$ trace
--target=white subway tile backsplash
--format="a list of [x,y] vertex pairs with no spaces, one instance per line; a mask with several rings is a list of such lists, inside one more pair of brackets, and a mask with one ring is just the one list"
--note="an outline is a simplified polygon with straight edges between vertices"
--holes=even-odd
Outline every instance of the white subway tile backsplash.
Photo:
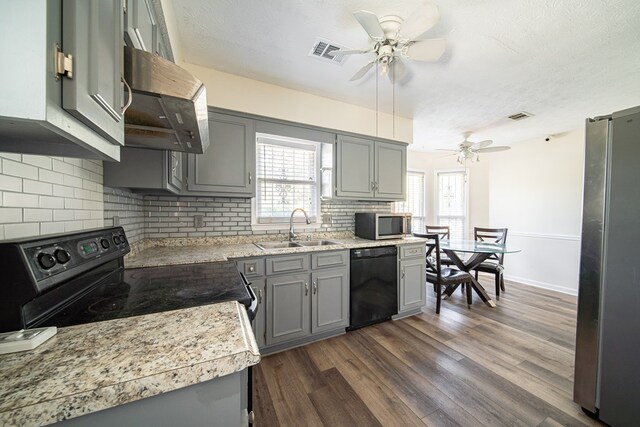
[[53,195],[59,197],[72,197],[74,196],[74,192],[72,187],[68,187],[63,185],[55,185],[54,183],[53,188]]
[[6,224],[4,226],[5,239],[9,240],[12,239],[17,239],[25,237],[35,236],[39,235],[40,230],[39,223],[35,222],[35,223]]
[[83,207],[83,202],[81,199],[69,198],[65,198],[64,201],[65,205],[65,209],[82,209]]
[[63,178],[63,183],[64,185],[73,187],[78,188],[82,188],[82,179],[74,176],[68,175],[64,175]]
[[64,199],[58,197],[48,196],[39,196],[39,208],[64,209]]
[[27,179],[23,179],[23,192],[31,194],[46,195],[48,196],[52,195],[52,184],[44,182],[36,181]]
[[47,169],[52,169],[52,161],[51,157],[37,155],[23,154],[22,157],[22,162],[31,165],[36,166],[40,168]]
[[51,209],[35,209],[25,208],[23,212],[23,217],[25,222],[47,222],[52,221],[53,214]]
[[73,165],[72,165],[65,163],[61,160],[55,158],[53,159],[52,160],[52,167],[54,171],[59,172],[63,174],[69,175],[73,175]]
[[9,176],[5,175],[0,175],[0,190],[18,192],[22,192],[22,179],[18,177]]
[[40,225],[40,235],[44,235],[53,234],[63,233],[65,231],[64,227],[64,223],[60,222],[41,222]]
[[0,154],[0,158],[4,158],[20,162],[22,158],[22,155],[20,154],[8,153],[3,152],[1,153]]
[[54,210],[53,213],[53,220],[56,221],[64,221],[73,220],[74,216],[74,211],[72,210],[63,209],[61,210]]
[[29,194],[21,193],[3,192],[3,205],[6,207],[38,207],[38,196]]
[[39,172],[39,181],[51,183],[56,184],[63,184],[63,174],[59,172],[49,171],[51,170],[40,169]]
[[14,208],[0,207],[0,223],[19,223],[23,221],[22,212],[22,208]]
[[17,177],[33,179],[38,180],[38,169],[37,167],[14,161],[6,159],[2,159],[2,164],[3,174]]

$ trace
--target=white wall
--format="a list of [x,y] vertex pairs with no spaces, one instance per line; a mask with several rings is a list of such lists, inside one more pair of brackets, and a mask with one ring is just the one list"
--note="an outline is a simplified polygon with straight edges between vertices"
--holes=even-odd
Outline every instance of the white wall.
[[[473,238],[473,226],[489,226],[489,163],[488,159],[483,158],[479,163],[468,163],[469,215],[469,229],[471,233],[468,238]],[[425,172],[425,183],[427,207],[427,224],[436,224],[435,215],[436,198],[435,191],[435,172],[439,170],[462,168],[457,162],[455,156],[444,157],[440,154],[427,153],[410,151],[408,157],[408,170]]]
[[489,211],[491,227],[509,227],[508,243],[523,250],[520,254],[507,255],[505,262],[505,272],[507,277],[521,282],[574,294],[577,294],[580,248],[585,130],[580,129],[546,142],[543,138],[532,140],[514,145],[510,151],[491,154]]

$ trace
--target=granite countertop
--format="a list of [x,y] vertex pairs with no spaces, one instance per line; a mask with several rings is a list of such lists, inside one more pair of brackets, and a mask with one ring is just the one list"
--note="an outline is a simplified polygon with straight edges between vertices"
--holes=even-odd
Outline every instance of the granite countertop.
[[191,308],[61,328],[55,336],[34,350],[0,356],[0,426],[40,426],[94,412],[234,373],[259,362],[260,356],[244,306],[234,301]]
[[[298,253],[386,246],[393,246],[424,242],[425,239],[414,237],[408,237],[401,239],[377,240],[370,240],[359,238],[329,238],[325,238],[340,244],[334,245],[287,248],[262,250],[252,243],[248,242],[228,243],[220,244],[216,238],[178,239],[167,239],[157,242],[157,246],[146,248],[138,251],[134,254],[125,258],[125,268],[154,267],[159,266],[189,264],[225,261],[230,259],[252,257],[293,254]],[[255,241],[263,241],[268,240],[266,236]]]

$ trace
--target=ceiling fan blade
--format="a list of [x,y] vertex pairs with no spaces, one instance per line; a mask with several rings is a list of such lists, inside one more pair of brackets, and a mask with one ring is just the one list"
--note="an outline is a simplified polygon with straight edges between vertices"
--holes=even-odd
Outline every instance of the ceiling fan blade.
[[375,61],[372,61],[364,66],[357,72],[353,75],[350,81],[354,81],[359,79],[363,77],[373,66],[375,63]]
[[438,158],[444,158],[453,156],[458,155],[457,151],[456,153],[452,153],[439,156],[435,157]]
[[418,41],[412,43],[402,50],[403,55],[409,59],[420,61],[437,61],[442,55],[446,48],[446,39],[430,39],[428,40]]
[[497,146],[493,147],[481,148],[477,150],[474,151],[480,153],[497,152],[509,150],[512,147],[506,146]]
[[440,19],[440,16],[438,8],[435,4],[429,4],[414,11],[401,25],[399,29],[399,40],[406,43],[406,42],[414,40],[438,23]]
[[355,54],[360,54],[372,52],[372,50],[370,49],[354,49],[352,50],[334,50],[326,53],[329,54],[327,55],[338,57]]
[[395,57],[391,64],[392,70],[388,73],[390,81],[400,82],[407,77],[409,71],[408,70],[405,64],[401,61],[399,57]]
[[452,149],[436,149],[436,151],[441,151],[454,152],[458,153],[457,152],[460,150]]
[[492,144],[494,142],[491,140],[485,140],[474,143],[471,145],[471,149],[476,150],[485,148]]
[[382,41],[386,38],[383,30],[380,25],[378,17],[374,13],[367,11],[361,10],[352,13],[355,18],[369,35],[372,40],[377,41]]

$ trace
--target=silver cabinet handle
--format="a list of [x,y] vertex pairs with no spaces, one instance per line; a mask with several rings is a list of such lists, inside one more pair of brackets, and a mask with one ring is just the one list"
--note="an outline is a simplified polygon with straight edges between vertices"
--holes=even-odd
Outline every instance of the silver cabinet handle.
[[401,278],[404,279],[405,277],[405,271],[403,268]]
[[249,184],[252,184],[252,174],[250,171],[248,175],[248,180]]
[[308,295],[309,287],[308,283],[305,282],[305,296]]
[[313,294],[317,294],[317,282],[314,281],[313,284]]
[[124,84],[127,89],[128,93],[128,98],[127,102],[122,108],[121,114],[124,115],[127,109],[128,109],[132,102],[132,93],[131,88],[127,82],[123,75],[121,75],[121,80]]
[[371,190],[375,190],[375,182],[372,181],[371,184]]
[[262,289],[259,289],[258,292],[258,303],[261,304],[262,304]]

